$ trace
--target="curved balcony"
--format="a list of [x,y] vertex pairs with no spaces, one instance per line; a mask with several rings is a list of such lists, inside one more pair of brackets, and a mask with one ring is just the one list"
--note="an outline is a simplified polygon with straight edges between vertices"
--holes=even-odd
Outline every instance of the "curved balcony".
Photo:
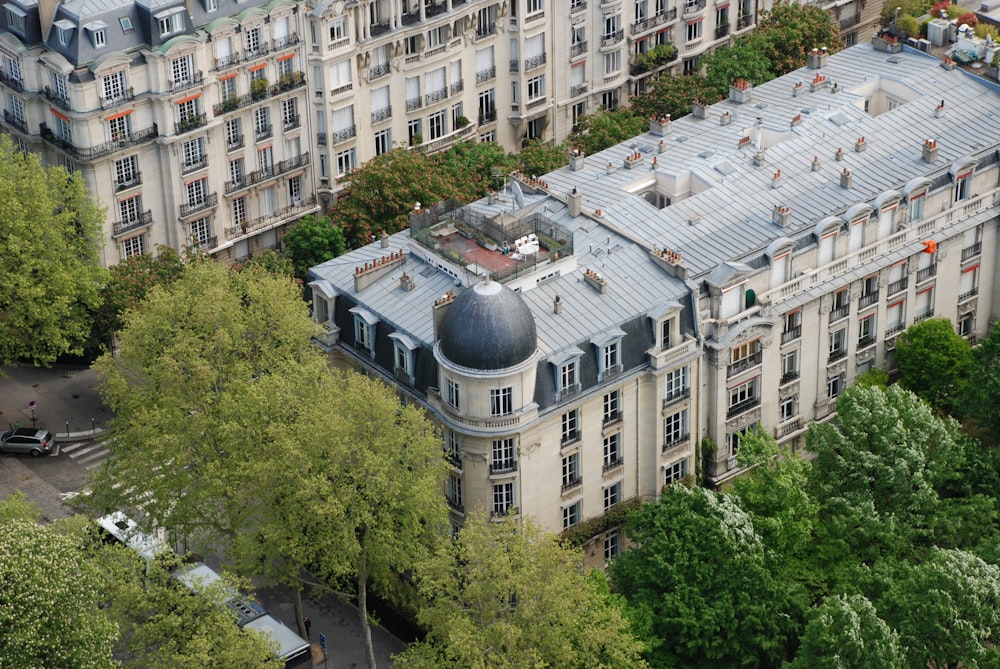
[[41,135],[44,140],[79,160],[86,161],[95,160],[151,140],[158,136],[158,128],[155,124],[150,128],[121,135],[109,142],[92,147],[83,148],[77,147],[69,141],[58,138],[45,124],[41,124]]

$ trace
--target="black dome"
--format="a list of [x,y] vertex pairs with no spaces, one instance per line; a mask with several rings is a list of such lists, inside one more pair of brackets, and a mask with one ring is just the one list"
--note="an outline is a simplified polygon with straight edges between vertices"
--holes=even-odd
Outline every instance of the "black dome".
[[475,284],[457,296],[440,323],[440,351],[447,359],[456,365],[479,370],[496,370],[511,367],[528,359],[536,350],[536,326],[531,312],[520,296],[499,282],[491,281]]

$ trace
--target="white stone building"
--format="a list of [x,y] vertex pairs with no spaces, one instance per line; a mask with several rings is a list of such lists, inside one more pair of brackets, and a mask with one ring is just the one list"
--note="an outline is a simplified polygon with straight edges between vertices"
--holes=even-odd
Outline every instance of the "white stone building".
[[621,549],[621,533],[599,521],[613,505],[632,498],[654,499],[663,486],[700,471],[709,484],[721,485],[740,472],[735,458],[741,435],[756,425],[797,450],[808,423],[834,417],[836,396],[861,373],[874,366],[892,369],[894,338],[907,326],[931,315],[948,317],[970,341],[985,333],[1000,309],[995,288],[1000,182],[1000,89],[908,47],[890,54],[865,43],[831,56],[815,52],[808,67],[758,87],[734,86],[728,99],[675,122],[653,122],[649,132],[591,157],[573,156],[569,166],[467,207],[414,211],[409,229],[313,268],[311,284],[315,318],[329,328],[321,341],[336,362],[392,382],[407,400],[421,404],[441,426],[454,467],[447,491],[456,525],[469,508],[533,516],[551,531],[594,522],[588,553],[596,561]]

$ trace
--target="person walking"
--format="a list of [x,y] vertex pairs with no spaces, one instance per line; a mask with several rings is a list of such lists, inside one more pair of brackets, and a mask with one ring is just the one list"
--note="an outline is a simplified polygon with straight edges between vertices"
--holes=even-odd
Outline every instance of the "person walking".
[[311,640],[311,621],[309,617],[304,617],[303,620],[307,638],[307,640]]

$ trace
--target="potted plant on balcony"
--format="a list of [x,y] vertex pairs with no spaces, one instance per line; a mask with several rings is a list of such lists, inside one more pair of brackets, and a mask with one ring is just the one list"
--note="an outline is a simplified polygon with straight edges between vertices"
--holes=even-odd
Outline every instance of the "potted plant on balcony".
[[256,100],[264,97],[267,95],[269,83],[266,78],[258,78],[252,80],[250,86],[251,97]]
[[456,118],[456,128],[463,128],[470,124],[470,120],[462,114]]
[[288,90],[294,85],[293,75],[290,73],[286,73],[280,75],[278,83],[279,88],[283,91]]
[[238,108],[239,104],[239,96],[234,93],[230,93],[223,101],[223,111],[230,111]]

